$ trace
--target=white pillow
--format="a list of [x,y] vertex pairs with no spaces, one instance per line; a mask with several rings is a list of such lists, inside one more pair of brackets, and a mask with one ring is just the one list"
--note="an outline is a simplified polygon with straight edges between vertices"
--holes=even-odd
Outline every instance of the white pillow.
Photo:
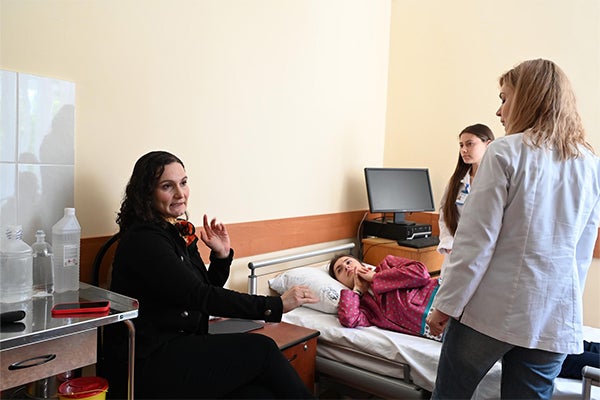
[[268,281],[270,288],[281,294],[285,292],[290,288],[297,285],[304,285],[309,287],[313,293],[319,297],[319,302],[314,304],[305,304],[304,306],[329,314],[337,314],[338,303],[341,289],[346,289],[348,288],[330,276],[327,271],[328,265],[321,267],[300,267],[286,271],[273,278]]

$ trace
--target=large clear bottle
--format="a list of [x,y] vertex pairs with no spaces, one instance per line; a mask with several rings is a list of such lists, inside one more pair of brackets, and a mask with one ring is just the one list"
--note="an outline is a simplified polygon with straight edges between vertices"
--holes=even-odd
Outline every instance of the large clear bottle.
[[32,260],[32,250],[30,246],[21,239],[23,233],[21,225],[11,225],[6,228],[0,241],[0,302],[5,303],[15,303],[30,300],[32,297],[33,275]]
[[81,229],[76,217],[74,208],[65,208],[63,218],[56,223],[52,228],[52,245],[54,253],[54,288],[55,292],[63,292],[79,289],[80,258],[80,241]]
[[36,242],[32,244],[33,256],[33,290],[34,296],[42,296],[52,294],[54,290],[54,267],[52,247],[45,240],[46,236],[44,230],[38,230],[36,233]]

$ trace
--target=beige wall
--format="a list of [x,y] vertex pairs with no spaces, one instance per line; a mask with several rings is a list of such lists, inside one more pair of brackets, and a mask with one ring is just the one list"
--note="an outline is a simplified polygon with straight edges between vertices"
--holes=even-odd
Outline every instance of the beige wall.
[[[497,77],[523,60],[535,58],[547,58],[556,62],[569,76],[578,97],[578,106],[588,133],[588,139],[600,154],[600,2],[593,0],[576,0],[568,3],[563,0],[505,0],[501,2],[475,0],[445,1],[392,0],[388,107],[384,162],[385,166],[421,166],[430,168],[435,198],[439,202],[445,185],[454,168],[457,157],[457,135],[466,126],[479,121],[491,127],[498,137],[505,133],[495,113],[499,105]],[[584,319],[587,324],[600,327],[600,295],[597,290],[600,285],[600,260],[594,260],[589,272],[584,300]]]
[[76,151],[75,204],[84,237],[108,234],[115,231],[114,218],[126,183],[136,159],[149,150],[166,149],[180,156],[186,165],[192,190],[189,210],[193,221],[200,221],[203,212],[229,223],[329,213],[366,208],[366,197],[361,169],[366,165],[381,165],[383,158],[389,41],[390,1],[348,0],[251,0],[0,0],[1,68],[70,80],[76,83]]
[[457,135],[466,126],[479,121],[491,127],[497,136],[504,136],[504,130],[495,114],[499,106],[497,77],[525,59],[547,58],[556,62],[568,75],[578,97],[578,106],[588,132],[588,139],[600,153],[600,46],[600,2],[593,0],[578,0],[568,3],[561,0],[528,1],[506,0],[499,4],[493,1],[465,0],[454,2],[439,0],[428,1],[392,0],[388,106],[384,162],[386,166],[420,165],[430,167],[436,199],[440,199],[445,185],[454,168],[458,154]]
[[600,300],[600,294],[598,290],[600,287],[600,259],[594,259],[588,273],[583,299],[584,301],[584,324],[600,328],[600,307],[598,307]]

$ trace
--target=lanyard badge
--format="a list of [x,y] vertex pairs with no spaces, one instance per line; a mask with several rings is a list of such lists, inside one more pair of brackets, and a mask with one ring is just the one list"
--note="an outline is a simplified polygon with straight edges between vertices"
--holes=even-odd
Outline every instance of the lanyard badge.
[[470,190],[470,185],[467,183],[462,191],[460,191],[458,195],[455,203],[457,204],[455,205],[464,205],[465,202]]

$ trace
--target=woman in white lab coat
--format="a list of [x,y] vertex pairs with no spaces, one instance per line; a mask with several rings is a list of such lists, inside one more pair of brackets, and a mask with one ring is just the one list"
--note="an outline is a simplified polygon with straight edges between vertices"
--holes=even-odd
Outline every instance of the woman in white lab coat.
[[538,59],[523,62],[500,77],[500,98],[502,103],[497,113],[508,135],[492,142],[484,155],[477,176],[477,182],[466,201],[456,233],[452,252],[446,266],[444,279],[433,305],[435,309],[426,320],[433,334],[439,334],[447,326],[432,399],[470,398],[480,380],[498,359],[502,359],[503,368],[501,394],[503,398],[551,398],[553,390],[553,382],[567,353],[579,353],[583,350],[582,321],[582,293],[597,234],[600,217],[600,160],[586,140],[569,81],[561,69],[551,61]]
[[468,196],[474,178],[482,158],[488,145],[494,140],[494,135],[491,129],[487,126],[483,124],[474,124],[463,129],[459,135],[459,154],[457,163],[454,171],[446,187],[443,195],[439,212],[439,226],[440,232],[439,236],[440,242],[436,250],[442,254],[449,254],[452,249],[454,236],[462,210],[465,201]]

